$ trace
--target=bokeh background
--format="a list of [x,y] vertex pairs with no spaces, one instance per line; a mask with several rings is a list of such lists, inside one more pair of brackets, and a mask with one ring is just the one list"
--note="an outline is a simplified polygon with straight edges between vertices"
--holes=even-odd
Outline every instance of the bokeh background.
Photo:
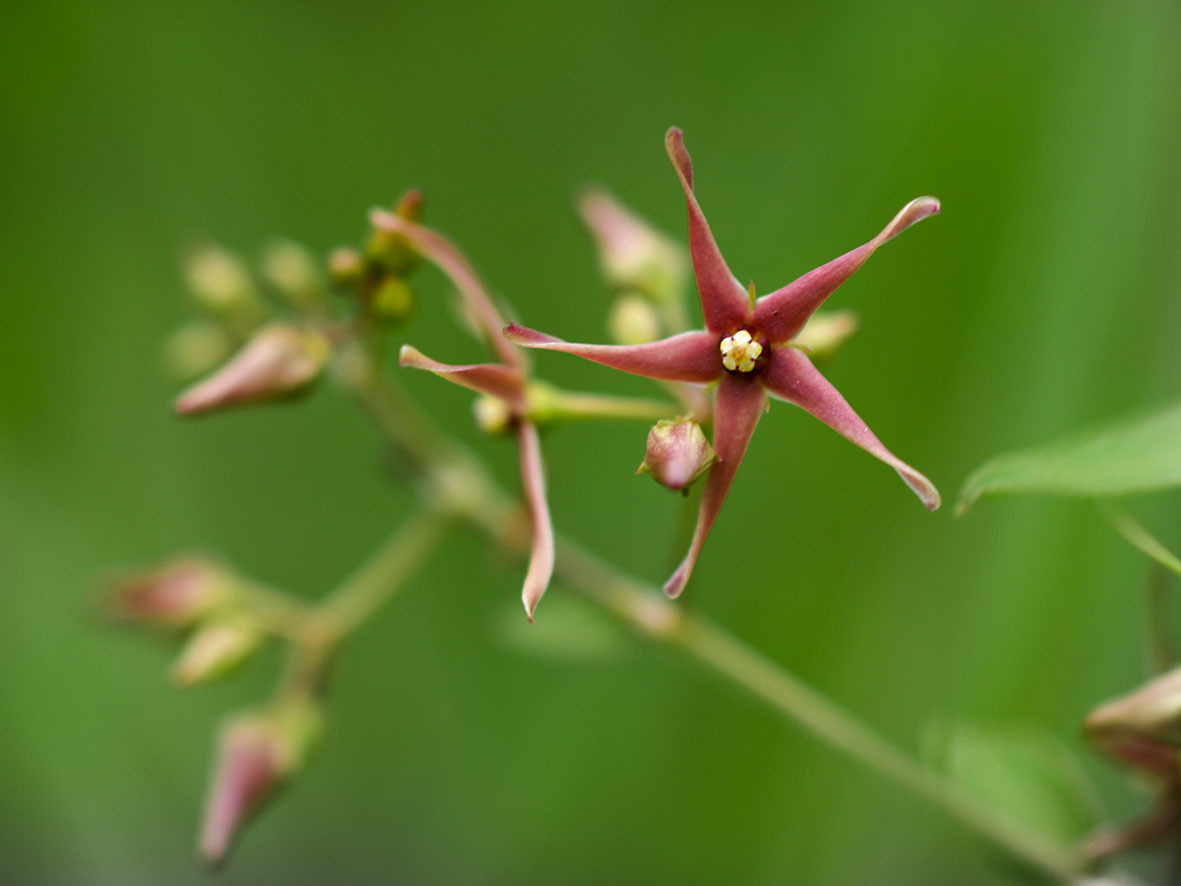
[[[362,236],[366,210],[414,184],[426,189],[430,222],[456,239],[524,322],[576,340],[602,340],[606,293],[571,206],[578,187],[599,182],[671,234],[684,235],[683,201],[661,144],[667,126],[681,125],[696,162],[699,195],[735,273],[767,290],[867,239],[910,197],[938,194],[945,212],[886,247],[832,302],[859,311],[864,329],[827,373],[891,448],[936,480],[947,500],[987,456],[1178,395],[1181,316],[1181,16],[1175,3],[841,2],[821,4],[177,2],[41,4],[8,11],[0,42],[0,792],[0,880],[27,883],[202,883],[192,849],[218,719],[265,696],[280,660],[267,653],[231,684],[181,695],[166,685],[169,646],[103,625],[95,599],[104,574],[181,550],[216,549],[246,572],[310,598],[323,594],[378,542],[412,502],[387,476],[376,434],[329,385],[304,402],[183,423],[169,413],[176,386],[161,370],[161,340],[189,315],[177,262],[187,244],[210,236],[250,257],[280,233],[321,252]],[[560,583],[550,590],[531,635],[521,629],[518,568],[463,534],[347,648],[336,675],[326,744],[310,769],[249,832],[220,882],[591,883],[1007,883],[1022,879],[941,815],[815,742],[686,661],[598,623]],[[1031,728],[1075,751],[1110,816],[1132,814],[1146,799],[1091,755],[1076,733],[1087,708],[1134,685],[1144,674],[1144,562],[1079,502],[985,501],[965,518],[925,513],[894,475],[803,413],[779,405],[761,426],[684,605],[698,607],[916,753],[949,722],[1002,731]],[[561,428],[546,439],[556,523],[634,573],[659,582],[677,557],[678,501],[632,473],[642,454],[644,426]],[[441,359],[479,359],[479,347],[454,330],[441,278],[423,275],[424,305],[406,337]],[[515,483],[512,448],[478,438],[465,392],[422,376],[406,380],[452,430],[485,449],[505,483]],[[647,395],[647,382],[543,354],[545,376],[570,386]],[[1167,542],[1181,541],[1175,495],[1132,503]]]

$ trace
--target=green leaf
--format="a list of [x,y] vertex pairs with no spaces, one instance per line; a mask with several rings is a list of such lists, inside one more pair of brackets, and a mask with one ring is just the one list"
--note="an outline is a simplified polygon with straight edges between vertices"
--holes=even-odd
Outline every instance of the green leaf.
[[959,722],[930,724],[925,739],[924,756],[938,769],[948,774],[979,802],[1058,845],[1069,846],[1102,820],[1102,809],[1096,791],[1071,748],[1047,730],[1021,726],[989,726]]
[[1181,485],[1181,403],[1155,411],[1124,418],[1079,432],[1042,446],[1001,455],[987,462],[970,476],[962,489],[956,513],[962,513],[983,495],[1034,493],[1082,497],[1116,496],[1163,489]]

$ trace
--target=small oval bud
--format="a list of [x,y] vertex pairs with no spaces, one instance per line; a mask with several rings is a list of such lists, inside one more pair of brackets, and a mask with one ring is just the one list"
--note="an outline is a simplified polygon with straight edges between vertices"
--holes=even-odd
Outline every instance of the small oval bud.
[[289,326],[274,325],[261,330],[227,363],[214,374],[190,388],[177,399],[175,408],[178,413],[190,415],[230,406],[260,402],[286,397],[304,389],[320,375],[330,355],[331,347],[325,336],[313,331]]
[[329,273],[334,283],[342,288],[356,290],[360,288],[366,278],[366,268],[364,259],[359,251],[350,247],[339,247],[330,254],[328,260]]
[[207,623],[199,628],[189,639],[182,650],[172,669],[173,682],[180,688],[186,688],[215,681],[230,673],[245,662],[260,646],[263,638],[261,632],[249,622],[242,620],[220,620]]
[[208,320],[188,322],[175,330],[164,342],[164,361],[166,372],[177,380],[188,381],[209,371],[222,362],[232,353],[234,339],[222,324]]
[[659,421],[650,431],[648,438],[646,456],[636,473],[646,472],[667,488],[674,490],[683,490],[704,474],[717,459],[716,454],[698,423],[691,419]]
[[232,593],[234,577],[217,563],[197,557],[184,557],[169,562],[154,570],[118,580],[114,583],[110,599],[111,611],[118,619],[173,628],[187,627],[226,601]]
[[292,241],[282,240],[270,243],[263,252],[261,263],[263,275],[272,286],[294,306],[305,307],[314,303],[319,299],[322,291],[320,272],[311,254],[301,245]]
[[843,344],[857,331],[859,324],[857,314],[849,309],[814,314],[791,344],[806,350],[813,358],[822,359],[834,356]]
[[217,315],[238,320],[249,318],[256,319],[262,315],[262,307],[257,290],[244,264],[228,250],[208,243],[190,251],[183,263],[183,270],[187,284],[193,296],[200,304]]
[[407,319],[413,311],[416,301],[413,290],[406,281],[399,277],[390,275],[383,279],[373,292],[369,304],[370,311],[375,318],[384,323],[398,323]]
[[615,300],[611,308],[608,320],[608,330],[611,337],[616,343],[624,345],[642,344],[655,341],[662,336],[661,320],[651,301],[634,294],[626,294]]
[[476,423],[479,428],[490,435],[497,436],[506,434],[512,428],[513,416],[512,409],[506,401],[498,397],[484,394],[473,401],[473,409]]
[[665,302],[679,299],[687,273],[688,263],[683,249],[673,241],[657,231],[623,206],[605,191],[593,190],[584,194],[578,202],[579,213],[597,244],[602,272],[613,287],[622,290],[634,290],[655,301]]
[[310,699],[297,697],[261,713],[239,715],[228,722],[222,730],[206,803],[199,850],[207,863],[216,864],[223,860],[234,838],[248,820],[274,791],[301,770],[322,729],[322,716],[318,705]]

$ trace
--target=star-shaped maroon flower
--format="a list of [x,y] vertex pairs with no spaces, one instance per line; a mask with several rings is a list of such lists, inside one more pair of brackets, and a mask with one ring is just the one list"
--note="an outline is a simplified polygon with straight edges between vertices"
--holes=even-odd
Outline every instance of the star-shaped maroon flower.
[[819,306],[883,244],[910,226],[941,210],[937,199],[923,196],[908,203],[874,239],[758,299],[733,276],[720,252],[694,194],[691,161],[679,129],[672,128],[666,136],[666,148],[684,190],[688,206],[690,248],[706,329],[679,334],[656,342],[628,347],[570,343],[512,323],[504,335],[521,346],[562,351],[611,367],[653,379],[717,384],[714,424],[714,447],[720,460],[709,471],[689,552],[664,587],[669,596],[678,596],[688,581],[701,549],[716,520],[766,402],[766,394],[798,405],[894,469],[931,511],[940,505],[940,494],[926,477],[897,458],[886,448],[798,347],[789,344]]

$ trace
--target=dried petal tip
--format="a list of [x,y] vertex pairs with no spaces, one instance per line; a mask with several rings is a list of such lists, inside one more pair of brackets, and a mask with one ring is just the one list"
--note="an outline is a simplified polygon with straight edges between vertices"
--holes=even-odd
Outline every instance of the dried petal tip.
[[186,627],[225,601],[233,580],[218,564],[202,559],[190,557],[172,561],[153,571],[115,581],[110,600],[111,611],[118,619],[174,628]]
[[648,473],[660,484],[672,490],[684,490],[705,473],[717,460],[716,454],[698,423],[691,419],[659,421],[649,432],[645,458],[636,473]]
[[912,200],[901,209],[881,233],[879,242],[883,243],[893,238],[915,224],[924,219],[940,213],[941,205],[937,198],[929,196],[924,196]]
[[191,415],[226,407],[278,399],[299,392],[316,379],[326,364],[330,353],[329,342],[319,333],[288,326],[271,326],[260,331],[227,363],[211,376],[187,390],[175,403],[175,410],[180,414]]
[[217,758],[207,799],[199,851],[207,864],[216,865],[224,859],[234,838],[252,814],[256,813],[273,791],[301,769],[321,727],[318,707],[308,700],[299,699],[260,714],[238,716],[222,729]]

